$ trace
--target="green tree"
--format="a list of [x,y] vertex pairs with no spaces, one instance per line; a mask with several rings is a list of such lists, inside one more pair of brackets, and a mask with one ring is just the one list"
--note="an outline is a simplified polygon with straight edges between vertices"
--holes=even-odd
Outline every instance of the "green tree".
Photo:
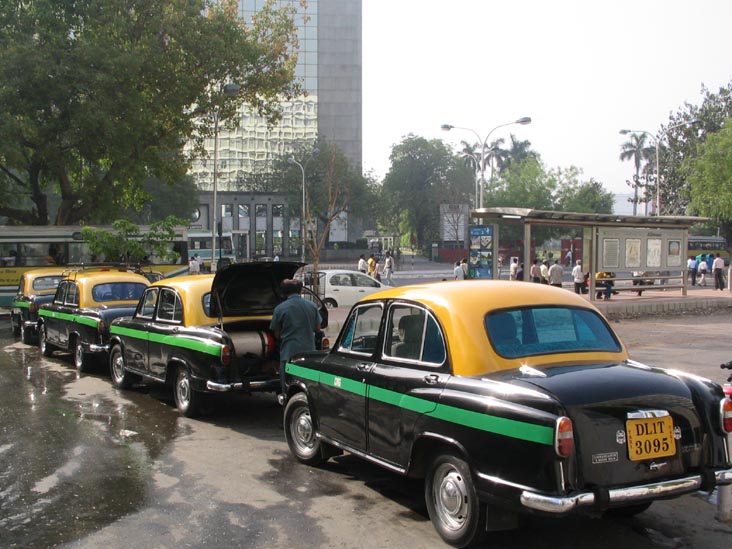
[[561,211],[588,213],[613,213],[614,199],[613,193],[605,190],[600,182],[591,179],[587,181],[581,181],[581,170],[575,167],[571,167],[566,170],[558,170],[557,175],[559,183],[555,198],[555,207]]
[[[16,2],[0,0],[0,160],[0,214],[27,225],[49,223],[48,194],[61,196],[55,223],[66,224],[103,219],[121,207],[139,207],[144,199],[142,184],[148,176],[168,182],[181,180],[188,168],[182,145],[192,137],[199,146],[211,127],[196,127],[200,111],[216,112],[222,122],[231,117],[244,105],[273,121],[278,117],[281,98],[293,98],[300,90],[294,79],[297,43],[293,5],[277,8],[271,1],[247,24],[237,16],[237,1],[175,0],[97,0]],[[233,82],[240,86],[235,98],[224,94],[224,84]]]
[[[468,204],[474,188],[472,170],[465,166],[460,156],[455,154],[440,140],[428,140],[422,137],[409,135],[393,147],[390,157],[391,167],[384,179],[382,191],[388,199],[388,205],[381,214],[395,220],[402,218],[401,235],[415,235],[417,247],[423,247],[428,243],[439,239],[440,203],[461,203]],[[401,217],[404,212],[406,219]]]
[[637,215],[637,207],[639,200],[639,187],[641,186],[640,175],[643,162],[648,160],[654,156],[654,148],[646,145],[648,135],[644,133],[631,133],[628,141],[621,145],[621,153],[619,157],[621,161],[627,161],[632,160],[634,165],[635,173],[632,183],[629,183],[633,189],[633,197],[632,201],[633,207],[633,215]]
[[732,243],[732,187],[729,182],[732,177],[732,119],[728,119],[727,123],[718,131],[708,135],[706,142],[699,146],[698,156],[689,159],[681,166],[688,174],[688,180],[691,187],[691,200],[689,207],[691,213],[711,218],[719,226],[720,230],[726,238],[728,243]]
[[199,204],[198,197],[198,190],[192,178],[187,176],[173,183],[167,183],[155,178],[147,178],[142,186],[143,200],[143,205],[140,209],[131,207],[119,212],[122,216],[132,222],[146,225],[163,220],[170,216],[185,220],[189,220],[195,209]]
[[172,250],[170,245],[175,239],[175,227],[186,226],[187,222],[173,216],[170,216],[164,220],[151,224],[146,232],[142,231],[141,227],[125,219],[119,219],[113,222],[112,230],[85,226],[81,231],[84,241],[88,242],[91,253],[99,259],[130,264],[138,264],[146,258],[154,258],[159,261],[172,262],[178,259],[178,254]]

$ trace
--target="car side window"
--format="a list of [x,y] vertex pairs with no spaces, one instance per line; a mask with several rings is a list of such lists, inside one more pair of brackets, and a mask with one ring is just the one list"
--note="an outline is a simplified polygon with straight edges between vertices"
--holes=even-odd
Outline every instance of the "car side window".
[[331,286],[351,286],[351,280],[349,275],[341,274],[336,274],[331,277],[330,282]]
[[140,318],[151,319],[152,320],[159,291],[158,288],[152,288],[145,293],[137,308],[136,316]]
[[347,352],[367,355],[371,355],[376,351],[377,347],[379,329],[383,310],[381,304],[371,304],[354,308],[349,318],[341,341],[338,350],[342,352]]
[[73,282],[68,282],[67,292],[65,298],[65,303],[68,305],[74,305],[79,306],[79,296],[78,285]]
[[374,278],[362,274],[354,275],[356,280],[356,286],[361,287],[378,287],[379,285]]
[[429,364],[438,365],[444,363],[446,356],[445,342],[440,328],[433,316],[423,309],[413,306],[400,304],[390,307],[387,325],[387,332],[388,336],[385,340],[384,355],[395,360],[415,361]]
[[54,304],[63,304],[69,282],[62,282],[59,286],[57,290],[56,294],[54,298]]
[[176,291],[169,289],[163,289],[161,292],[157,314],[158,321],[159,320],[174,322],[182,322],[183,311],[182,302]]

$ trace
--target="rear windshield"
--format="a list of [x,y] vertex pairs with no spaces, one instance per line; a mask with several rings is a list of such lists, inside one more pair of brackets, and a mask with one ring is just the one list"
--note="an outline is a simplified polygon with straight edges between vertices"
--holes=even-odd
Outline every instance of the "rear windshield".
[[97,302],[116,301],[138,301],[142,295],[147,286],[143,283],[123,282],[111,282],[109,283],[99,284],[93,287],[92,292],[92,299]]
[[547,354],[588,351],[619,352],[621,347],[616,337],[602,317],[593,311],[585,309],[557,307],[528,307],[517,309],[498,311],[485,317],[485,327],[491,343],[498,354],[507,358],[516,358]]
[[56,276],[46,276],[38,277],[34,279],[32,284],[33,290],[38,291],[42,291],[55,290],[64,276],[58,275]]

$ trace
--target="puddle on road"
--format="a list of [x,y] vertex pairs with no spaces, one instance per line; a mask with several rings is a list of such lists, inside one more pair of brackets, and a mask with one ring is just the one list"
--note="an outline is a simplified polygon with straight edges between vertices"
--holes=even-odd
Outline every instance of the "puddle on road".
[[151,464],[174,438],[182,434],[178,424],[178,415],[172,408],[140,391],[132,390],[122,394],[112,389],[106,372],[102,368],[89,375],[78,375],[68,357],[62,355],[49,359],[41,357],[37,349],[8,341],[7,333],[0,339],[0,388],[4,397],[0,401],[0,416],[4,418],[0,430],[0,529],[4,546],[51,546],[76,540],[142,508],[153,477]]

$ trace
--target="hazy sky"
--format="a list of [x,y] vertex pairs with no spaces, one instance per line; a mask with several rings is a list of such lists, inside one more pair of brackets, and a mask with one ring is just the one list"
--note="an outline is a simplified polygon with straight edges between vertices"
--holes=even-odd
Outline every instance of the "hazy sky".
[[613,192],[629,192],[625,181],[633,176],[632,162],[619,162],[620,146],[628,138],[617,133],[623,128],[647,130],[653,134],[686,102],[700,104],[702,83],[714,91],[732,81],[732,46],[730,39],[732,0],[616,0],[608,3],[589,0],[363,0],[363,140],[364,168],[382,177],[388,170],[391,147],[409,133],[458,145],[461,140],[477,141],[473,133],[454,130],[447,132],[439,130],[443,123],[472,128],[483,138],[497,125],[530,115],[532,125],[500,128],[491,135],[491,140],[514,133],[518,138],[529,140],[548,168],[576,166],[583,170],[585,180],[593,176]]

